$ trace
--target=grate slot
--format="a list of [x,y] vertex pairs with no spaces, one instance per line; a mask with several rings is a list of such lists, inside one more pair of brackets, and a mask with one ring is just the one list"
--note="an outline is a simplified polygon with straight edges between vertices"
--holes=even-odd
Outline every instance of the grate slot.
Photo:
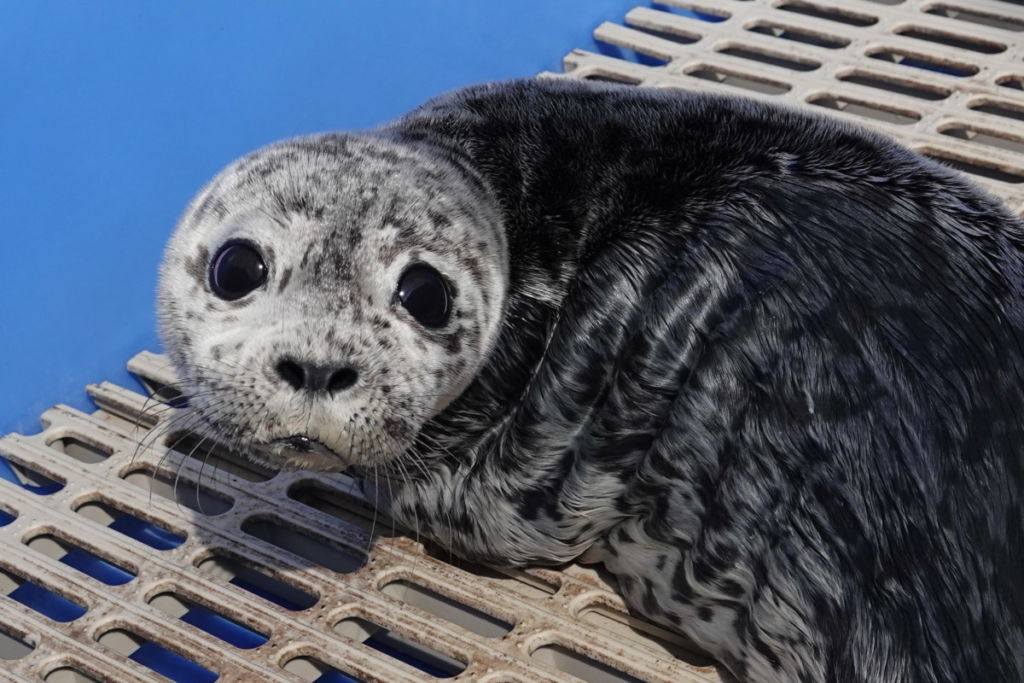
[[357,570],[365,564],[365,558],[356,557],[351,549],[343,549],[337,544],[322,537],[318,537],[270,518],[257,517],[245,521],[242,525],[242,531],[248,534],[319,566],[344,574],[351,573]]
[[686,662],[693,667],[711,672],[714,667],[714,661],[705,655],[700,654],[699,648],[679,634],[673,633],[662,628],[631,616],[621,611],[602,604],[592,604],[580,611],[579,616],[586,621],[642,646],[659,648],[664,654]]
[[863,27],[872,26],[878,22],[878,18],[874,16],[841,8],[796,0],[789,0],[776,5],[777,9],[819,19],[845,24],[850,26]]
[[546,664],[589,683],[643,683],[640,679],[625,672],[621,671],[574,650],[558,644],[547,644],[536,648],[531,654],[532,658],[539,662]]
[[485,579],[494,587],[499,587],[521,598],[543,600],[557,593],[561,586],[559,582],[550,580],[537,574],[509,568],[498,570],[461,559],[442,549],[433,545],[427,545],[424,551],[427,555],[475,577]]
[[892,32],[897,35],[938,44],[956,49],[967,50],[984,54],[996,54],[1006,51],[1008,45],[998,42],[922,26],[909,25],[895,28]]
[[1021,136],[1017,136],[1001,131],[985,128],[980,128],[975,125],[965,125],[953,123],[943,125],[938,129],[941,134],[974,143],[1007,150],[1024,154],[1024,140]]
[[942,59],[919,53],[914,53],[898,49],[882,48],[877,48],[868,51],[866,55],[870,58],[914,68],[936,72],[960,78],[972,76],[978,73],[978,67],[971,64]]
[[743,89],[770,95],[777,95],[789,92],[790,85],[761,78],[755,78],[717,67],[701,65],[689,68],[684,72],[688,75],[697,78]]
[[812,71],[821,67],[820,62],[769,51],[757,47],[742,45],[727,45],[716,47],[716,52],[747,60],[800,72]]
[[941,3],[932,5],[923,10],[928,14],[945,17],[956,20],[1009,31],[1019,32],[1024,30],[1024,21],[1005,14],[999,14],[958,6]]
[[158,523],[148,521],[122,509],[116,505],[97,500],[85,503],[76,508],[76,512],[86,518],[158,550],[169,550],[179,546],[185,541],[187,534],[173,531]]
[[97,443],[89,442],[78,436],[69,435],[48,441],[47,445],[52,449],[70,456],[76,460],[88,464],[94,464],[105,460],[114,453],[112,448]]
[[1016,120],[1020,120],[1024,121],[1024,106],[1011,102],[988,99],[981,99],[967,105],[970,110]]
[[403,532],[394,521],[378,512],[361,498],[355,497],[346,491],[329,487],[320,482],[312,481],[301,481],[289,487],[288,492],[289,498],[347,523],[375,537],[393,537]]
[[600,53],[614,58],[636,63],[646,66],[663,66],[669,63],[669,59],[658,56],[652,50],[644,49],[632,48],[616,44],[607,39],[598,39],[596,42]]
[[48,673],[42,678],[47,683],[104,683],[98,679],[91,676],[77,668],[69,666],[63,666]]
[[901,79],[860,69],[856,69],[838,74],[835,79],[846,82],[930,101],[942,100],[950,96],[951,92],[949,89],[908,79]]
[[173,592],[167,592],[156,595],[148,603],[169,616],[183,621],[235,647],[242,649],[252,649],[260,646],[267,642],[268,636],[225,616],[218,611],[198,604]]
[[25,544],[29,548],[71,567],[88,576],[107,585],[114,586],[122,585],[135,578],[136,573],[83,548],[74,543],[49,534],[31,537]]
[[0,527],[8,525],[17,519],[17,513],[8,509],[6,505],[0,504]]
[[899,110],[832,94],[823,93],[810,96],[806,101],[810,104],[825,108],[831,109],[866,118],[902,125],[912,124],[921,118],[919,114],[905,110]]
[[203,667],[172,649],[125,629],[114,629],[105,632],[97,638],[97,642],[169,679],[181,683],[211,683],[219,678],[218,674]]
[[65,481],[52,478],[32,467],[0,456],[0,479],[39,496],[51,495],[63,489],[65,485]]
[[299,611],[307,609],[317,603],[318,598],[311,593],[278,579],[248,563],[222,554],[216,554],[199,562],[196,567],[200,572],[210,577],[236,586],[266,601],[291,611]]
[[360,680],[347,675],[316,658],[305,656],[294,658],[286,662],[283,667],[288,672],[298,676],[301,680],[316,683],[361,683]]
[[924,155],[939,163],[965,173],[996,181],[1013,184],[1024,183],[1024,174],[1006,169],[979,160],[970,160],[953,156],[946,152],[935,150],[917,150]]
[[142,490],[159,496],[207,516],[215,516],[225,513],[233,507],[233,501],[225,495],[216,493],[208,488],[181,476],[171,477],[155,471],[149,465],[129,471],[122,476],[124,480]]
[[17,635],[10,631],[8,626],[0,623],[0,660],[13,661],[21,659],[30,654],[36,647],[22,636]]
[[382,593],[405,603],[416,607],[447,621],[467,629],[487,638],[500,638],[509,632],[513,627],[512,623],[465,604],[452,597],[404,579],[400,579],[386,584],[380,589]]
[[850,39],[797,28],[774,22],[764,21],[758,21],[747,26],[746,30],[754,33],[828,49],[839,49],[850,45]]
[[460,674],[466,667],[466,663],[444,654],[421,642],[421,639],[391,630],[360,617],[349,617],[338,622],[333,626],[333,630],[344,637],[360,643],[436,678],[447,678]]
[[247,481],[256,483],[270,480],[277,475],[277,471],[255,463],[243,456],[226,448],[210,439],[206,439],[191,433],[176,433],[168,436],[164,441],[164,445],[178,457],[193,459],[203,463],[203,469],[215,477],[220,473],[226,473]]
[[627,84],[628,85],[636,85],[642,83],[642,79],[637,78],[621,74],[610,72],[599,72],[594,72],[582,77],[586,80],[602,82]]
[[718,7],[709,5],[698,5],[682,0],[667,0],[663,2],[651,2],[651,9],[710,23],[718,23],[728,20],[731,15],[726,11]]
[[0,568],[0,594],[25,606],[54,621],[64,623],[74,621],[86,613],[86,607],[56,592],[5,569]]

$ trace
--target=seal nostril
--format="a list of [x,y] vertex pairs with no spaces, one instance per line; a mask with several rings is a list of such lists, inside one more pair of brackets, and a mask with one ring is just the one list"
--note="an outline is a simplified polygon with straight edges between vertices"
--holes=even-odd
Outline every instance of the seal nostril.
[[330,376],[327,387],[328,391],[332,393],[344,390],[352,386],[358,380],[358,374],[356,370],[350,367],[345,367],[335,372]]
[[298,390],[303,388],[306,379],[305,372],[301,365],[290,359],[282,359],[276,366],[276,371],[293,389]]

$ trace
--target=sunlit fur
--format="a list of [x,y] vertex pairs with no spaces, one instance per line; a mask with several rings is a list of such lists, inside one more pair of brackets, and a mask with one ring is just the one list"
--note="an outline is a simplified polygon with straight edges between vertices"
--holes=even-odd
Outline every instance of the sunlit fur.
[[[1018,681],[1024,679],[1024,457],[1024,227],[1000,205],[960,176],[878,136],[844,124],[750,101],[645,89],[555,81],[527,81],[465,89],[428,103],[392,125],[361,136],[315,138],[258,153],[226,172],[196,199],[171,243],[161,282],[161,317],[165,341],[203,425],[243,445],[299,430],[331,444],[344,460],[387,473],[390,512],[468,558],[510,564],[604,561],[635,611],[687,634],[742,681]],[[457,341],[430,338],[391,303],[398,272],[419,253],[453,280],[462,316]],[[271,282],[236,306],[215,300],[203,284],[209,256],[224,239],[246,232],[271,248]],[[266,368],[285,349],[322,358],[355,357],[367,370],[361,393],[319,402],[294,396]],[[408,230],[381,229],[385,205],[402,205]],[[381,414],[405,424],[401,439],[389,438]],[[416,169],[432,169],[433,181],[413,180]],[[297,455],[285,465],[322,467]],[[383,330],[368,323],[375,314],[391,325]],[[311,158],[331,172],[308,173]],[[347,162],[354,150],[371,161]]]

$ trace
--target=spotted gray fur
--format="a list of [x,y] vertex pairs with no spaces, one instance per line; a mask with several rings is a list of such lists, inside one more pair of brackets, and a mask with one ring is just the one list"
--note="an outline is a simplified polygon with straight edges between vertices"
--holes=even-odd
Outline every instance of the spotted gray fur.
[[[194,200],[170,245],[161,280],[161,331],[201,424],[244,446],[304,429],[345,457],[328,461],[295,454],[274,465],[327,468],[348,464],[394,472],[390,512],[468,558],[506,564],[602,561],[635,611],[689,635],[739,679],[754,681],[1016,681],[1024,678],[1024,457],[1024,227],[998,203],[957,175],[881,137],[832,121],[745,100],[576,83],[529,81],[465,89],[428,103],[390,126],[365,134],[323,136],[279,144],[233,164]],[[236,235],[272,248],[270,283],[235,306],[216,300],[204,280],[210,253]],[[445,330],[420,329],[393,302],[397,273],[417,258],[436,263],[455,285],[457,314]],[[322,361],[354,359],[367,377],[349,396],[315,400],[295,395],[267,370],[284,351]]]

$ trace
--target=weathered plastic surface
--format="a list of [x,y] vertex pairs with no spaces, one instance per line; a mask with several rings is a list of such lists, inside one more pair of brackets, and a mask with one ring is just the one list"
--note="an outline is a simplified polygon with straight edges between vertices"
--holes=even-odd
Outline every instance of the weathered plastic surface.
[[[161,424],[170,410],[122,387],[107,383],[88,387],[100,410],[88,416],[60,405],[45,414],[42,434],[0,438],[0,454],[15,467],[0,473],[0,680],[155,681],[159,670],[175,680],[414,681],[444,676],[491,683],[574,680],[573,674],[590,681],[717,681],[713,668],[687,652],[680,638],[627,616],[622,602],[594,570],[574,565],[555,570],[499,571],[467,565],[392,528],[345,476],[265,472],[208,452],[209,443],[190,443],[169,454]],[[604,23],[594,33],[608,54],[574,51],[565,58],[566,76],[748,95],[818,110],[876,128],[939,160],[952,162],[1020,212],[1024,209],[1024,8],[1002,0],[667,0],[629,12],[624,24]],[[155,388],[174,382],[163,358],[143,352],[129,366]],[[134,424],[143,407],[159,419]]]
[[[0,680],[13,674],[33,680],[70,680],[69,667],[100,681],[156,680],[153,670],[128,658],[143,640],[188,659],[164,669],[180,680],[316,680],[329,667],[358,680],[390,682],[434,679],[425,669],[447,674],[464,667],[454,680],[549,681],[572,679],[566,671],[576,671],[590,681],[715,681],[713,669],[672,657],[682,639],[635,621],[660,637],[656,639],[630,628],[622,602],[592,569],[572,565],[561,570],[496,571],[466,566],[440,548],[427,555],[420,542],[394,531],[390,522],[376,517],[349,477],[298,472],[277,473],[232,464],[205,444],[189,444],[167,455],[172,436],[159,436],[170,410],[133,391],[108,383],[87,387],[100,409],[90,416],[60,405],[43,415],[44,431],[30,437],[10,435],[0,440],[0,454],[14,466],[22,487],[0,477],[0,560],[0,602]],[[292,609],[228,581],[238,563],[293,587],[276,591]],[[162,356],[142,353],[129,366],[155,388],[175,381]],[[101,561],[100,580],[58,559],[69,548]],[[396,638],[410,640],[407,664],[383,652]],[[25,604],[40,588],[58,597],[36,610]],[[216,636],[193,624],[213,612]],[[571,652],[591,661],[573,665]]]
[[1018,214],[1024,211],[1024,8],[1011,0],[668,0],[629,11],[623,23],[605,22],[594,32],[606,55],[576,49],[564,59],[565,70],[574,77],[746,95],[828,113],[884,132],[921,152],[970,174],[973,179],[1007,202]]

